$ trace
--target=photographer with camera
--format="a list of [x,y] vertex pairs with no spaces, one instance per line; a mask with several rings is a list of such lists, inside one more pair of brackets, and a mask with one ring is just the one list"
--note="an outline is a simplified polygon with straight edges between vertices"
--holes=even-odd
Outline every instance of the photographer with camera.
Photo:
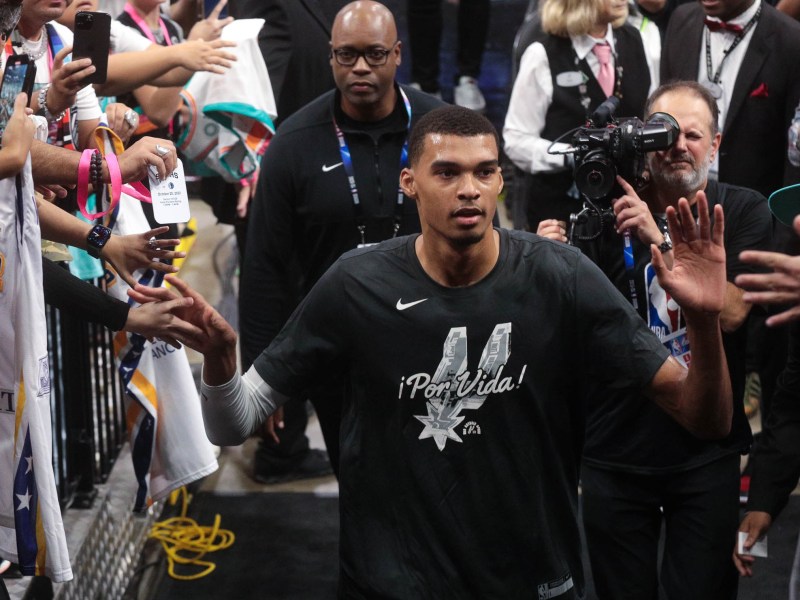
[[[670,599],[735,598],[738,578],[729,558],[738,523],[739,455],[748,451],[752,438],[741,402],[735,402],[731,434],[717,442],[702,441],[676,426],[660,409],[651,410],[638,392],[597,387],[590,396],[582,478],[585,529],[596,588],[601,599],[658,598],[658,548],[662,521],[667,525],[660,582]],[[651,264],[649,246],[659,246],[669,265],[672,258],[671,243],[663,221],[663,213],[685,196],[694,210],[700,197],[706,196],[710,208],[718,204],[724,208],[727,287],[725,305],[720,319],[734,399],[743,396],[746,326],[750,306],[742,301],[743,292],[732,283],[737,275],[754,271],[737,256],[744,249],[767,249],[770,245],[771,218],[765,199],[757,192],[708,180],[708,170],[720,145],[716,102],[706,89],[694,82],[676,82],[659,87],[646,103],[647,116],[660,111],[674,116],[681,130],[672,147],[645,155],[650,183],[638,192],[625,180],[618,178],[624,193],[610,202],[611,216],[598,232],[596,218],[577,226],[573,242],[592,258],[677,358],[688,364],[692,352],[686,340],[681,308],[661,287]],[[564,224],[545,220],[537,233],[565,241]]]
[[650,71],[648,60],[639,31],[625,22],[628,15],[628,3],[624,0],[589,0],[582,2],[567,0],[544,0],[540,6],[542,35],[524,51],[512,91],[503,131],[506,155],[525,174],[521,188],[526,197],[517,199],[527,205],[527,222],[533,232],[538,222],[547,217],[565,218],[580,208],[581,200],[575,190],[573,175],[567,157],[548,154],[551,143],[567,130],[584,125],[592,110],[611,96],[620,98],[621,114],[641,117],[647,96],[658,84],[657,74]]

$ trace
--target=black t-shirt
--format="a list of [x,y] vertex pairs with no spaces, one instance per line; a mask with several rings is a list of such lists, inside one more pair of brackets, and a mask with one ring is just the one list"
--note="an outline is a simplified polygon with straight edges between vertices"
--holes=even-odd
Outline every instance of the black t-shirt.
[[[643,473],[676,472],[703,465],[731,453],[747,451],[752,441],[749,425],[743,411],[746,339],[747,328],[745,323],[734,332],[722,334],[732,385],[734,413],[731,433],[721,441],[704,441],[693,436],[653,403],[645,403],[638,395],[603,389],[599,384],[589,404],[584,455],[587,463],[597,467]],[[732,283],[737,275],[757,271],[756,267],[740,262],[739,253],[746,249],[769,250],[771,241],[771,218],[766,201],[758,192],[709,180],[706,191],[712,216],[714,204],[722,204],[725,216],[724,243],[726,251],[726,278]],[[662,338],[685,326],[678,305],[661,290],[650,262],[650,249],[631,236],[635,263],[633,279],[636,285],[639,315]],[[630,302],[630,276],[626,270],[623,255],[623,238],[608,226],[597,241],[577,244],[601,269]]]
[[318,282],[268,349],[253,363],[261,377],[284,395],[299,396],[308,387],[344,377],[348,391],[342,413],[340,475],[341,531],[341,595],[348,598],[533,598],[540,590],[560,599],[583,597],[583,584],[577,516],[577,484],[584,428],[583,381],[602,380],[608,387],[640,389],[649,382],[669,354],[596,266],[573,248],[524,232],[500,230],[500,256],[494,269],[481,282],[464,288],[446,288],[429,279],[416,258],[413,235],[346,253]]

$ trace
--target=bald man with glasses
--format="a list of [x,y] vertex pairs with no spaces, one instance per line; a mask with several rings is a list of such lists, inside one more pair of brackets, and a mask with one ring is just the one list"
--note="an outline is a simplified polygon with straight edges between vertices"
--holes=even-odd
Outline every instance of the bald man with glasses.
[[[336,88],[304,106],[281,124],[265,155],[255,197],[252,204],[240,288],[240,330],[243,368],[247,367],[275,337],[296,306],[323,273],[343,252],[421,230],[415,204],[399,190],[399,173],[406,165],[406,137],[413,122],[442,103],[433,97],[394,82],[402,48],[393,16],[384,5],[369,0],[347,4],[337,15],[331,31],[330,63]],[[307,415],[303,397],[284,406],[283,425],[262,441],[255,455],[254,479],[267,483],[314,477],[331,471],[322,452],[310,450],[305,431]],[[338,467],[338,399],[343,393],[341,381],[332,381],[309,395],[317,410],[333,468]]]

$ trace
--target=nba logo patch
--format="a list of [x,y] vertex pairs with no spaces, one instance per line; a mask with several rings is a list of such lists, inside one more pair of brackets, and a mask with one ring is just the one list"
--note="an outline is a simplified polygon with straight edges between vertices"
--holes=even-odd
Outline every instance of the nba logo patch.
[[50,393],[50,386],[51,388],[49,366],[47,356],[40,358],[38,362],[39,366],[38,371],[39,391],[38,396],[43,396]]

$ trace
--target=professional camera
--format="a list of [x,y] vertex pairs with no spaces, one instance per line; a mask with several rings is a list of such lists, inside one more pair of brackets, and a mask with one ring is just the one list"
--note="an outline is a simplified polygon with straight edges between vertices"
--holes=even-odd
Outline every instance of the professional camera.
[[577,189],[584,197],[596,202],[608,199],[619,174],[636,189],[642,182],[646,152],[667,149],[673,145],[680,132],[679,124],[671,115],[664,113],[654,113],[646,123],[635,117],[615,119],[614,114],[619,106],[619,100],[612,96],[600,105],[591,116],[587,125],[574,130],[570,149],[560,152],[574,154],[574,178]]

